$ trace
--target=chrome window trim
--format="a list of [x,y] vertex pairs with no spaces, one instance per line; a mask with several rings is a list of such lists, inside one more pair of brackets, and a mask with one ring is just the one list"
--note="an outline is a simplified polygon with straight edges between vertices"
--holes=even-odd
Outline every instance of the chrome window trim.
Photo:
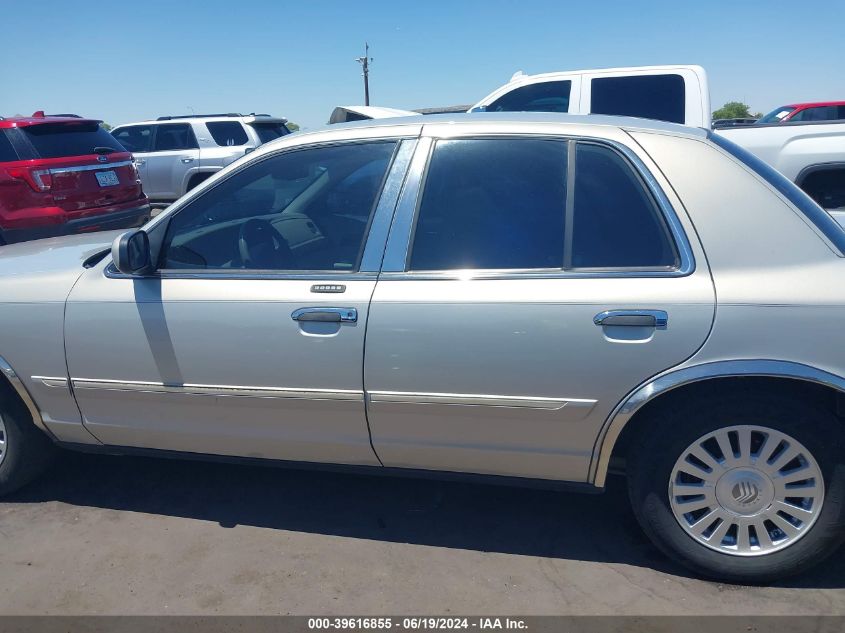
[[382,264],[381,272],[404,272],[409,246],[412,240],[420,194],[423,189],[424,181],[434,144],[434,138],[424,136],[419,139],[414,155],[411,161],[393,218],[389,233]]
[[[696,263],[691,244],[675,209],[654,176],[633,149],[617,141],[599,137],[539,134],[468,134],[459,136],[449,136],[447,140],[501,139],[543,139],[569,142],[568,158],[578,143],[590,143],[604,146],[621,154],[653,200],[677,251],[679,265],[671,267],[523,269],[470,269],[419,271],[407,270],[412,241],[432,154],[438,137],[422,137],[408,173],[406,184],[397,207],[387,246],[380,279],[422,279],[431,280],[462,279],[588,278],[651,277],[685,277],[696,271]],[[574,171],[575,165],[573,160],[567,167],[570,172]]]
[[385,174],[381,189],[380,195],[366,231],[363,253],[359,263],[358,272],[369,272],[378,273],[381,267],[390,228],[397,205],[407,177],[409,166],[414,155],[418,140],[414,139],[400,139],[391,163]]
[[39,408],[32,397],[21,379],[9,363],[0,355],[0,372],[4,376],[21,399],[31,416],[34,424],[52,438],[53,436],[48,429],[45,424]]
[[670,369],[640,385],[628,394],[614,409],[607,418],[598,435],[595,443],[587,479],[600,488],[605,485],[611,456],[614,447],[624,427],[643,406],[657,397],[676,388],[689,384],[715,378],[732,377],[773,377],[798,380],[825,385],[845,394],[845,378],[830,373],[801,363],[768,359],[734,359],[700,364],[678,369]]

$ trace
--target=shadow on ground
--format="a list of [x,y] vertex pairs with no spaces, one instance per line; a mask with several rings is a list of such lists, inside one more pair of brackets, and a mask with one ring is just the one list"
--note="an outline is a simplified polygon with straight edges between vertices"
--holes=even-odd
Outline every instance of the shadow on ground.
[[[224,527],[243,525],[356,538],[521,555],[628,564],[682,576],[690,575],[658,552],[642,534],[628,505],[624,479],[611,479],[605,495],[588,495],[565,492],[426,480],[152,458],[87,455],[63,452],[54,468],[40,480],[7,499],[12,502],[29,503],[56,501],[74,505],[213,521]],[[782,586],[801,588],[839,588],[844,586],[845,548],[812,573],[784,582]]]

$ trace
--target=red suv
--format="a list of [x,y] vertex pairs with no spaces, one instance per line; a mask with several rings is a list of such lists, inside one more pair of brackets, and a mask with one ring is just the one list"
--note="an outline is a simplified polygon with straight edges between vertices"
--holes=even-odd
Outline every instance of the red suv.
[[131,154],[100,125],[100,121],[80,118],[72,115],[47,116],[37,111],[32,117],[0,118],[0,244],[74,233],[140,226],[150,218],[150,208]]

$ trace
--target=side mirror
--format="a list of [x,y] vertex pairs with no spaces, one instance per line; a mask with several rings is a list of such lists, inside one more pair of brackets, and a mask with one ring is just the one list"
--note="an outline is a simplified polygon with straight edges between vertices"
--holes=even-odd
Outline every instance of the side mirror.
[[152,271],[150,248],[148,235],[143,230],[134,229],[117,237],[112,246],[112,258],[117,269],[124,274],[136,276],[146,274]]

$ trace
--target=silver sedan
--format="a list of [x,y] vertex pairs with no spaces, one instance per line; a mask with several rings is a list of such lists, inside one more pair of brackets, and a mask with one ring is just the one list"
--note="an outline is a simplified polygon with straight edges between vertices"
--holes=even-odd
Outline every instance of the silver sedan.
[[832,552],[845,534],[845,335],[841,324],[845,313],[845,231],[802,192],[756,158],[709,131],[634,119],[588,116],[480,114],[373,121],[288,137],[269,143],[206,181],[144,227],[121,235],[95,234],[0,247],[0,493],[9,493],[35,478],[57,446],[114,452],[156,451],[324,464],[405,474],[487,478],[519,485],[542,485],[601,491],[611,470],[626,473],[634,512],[657,547],[702,575],[732,581],[768,581],[805,570]]

